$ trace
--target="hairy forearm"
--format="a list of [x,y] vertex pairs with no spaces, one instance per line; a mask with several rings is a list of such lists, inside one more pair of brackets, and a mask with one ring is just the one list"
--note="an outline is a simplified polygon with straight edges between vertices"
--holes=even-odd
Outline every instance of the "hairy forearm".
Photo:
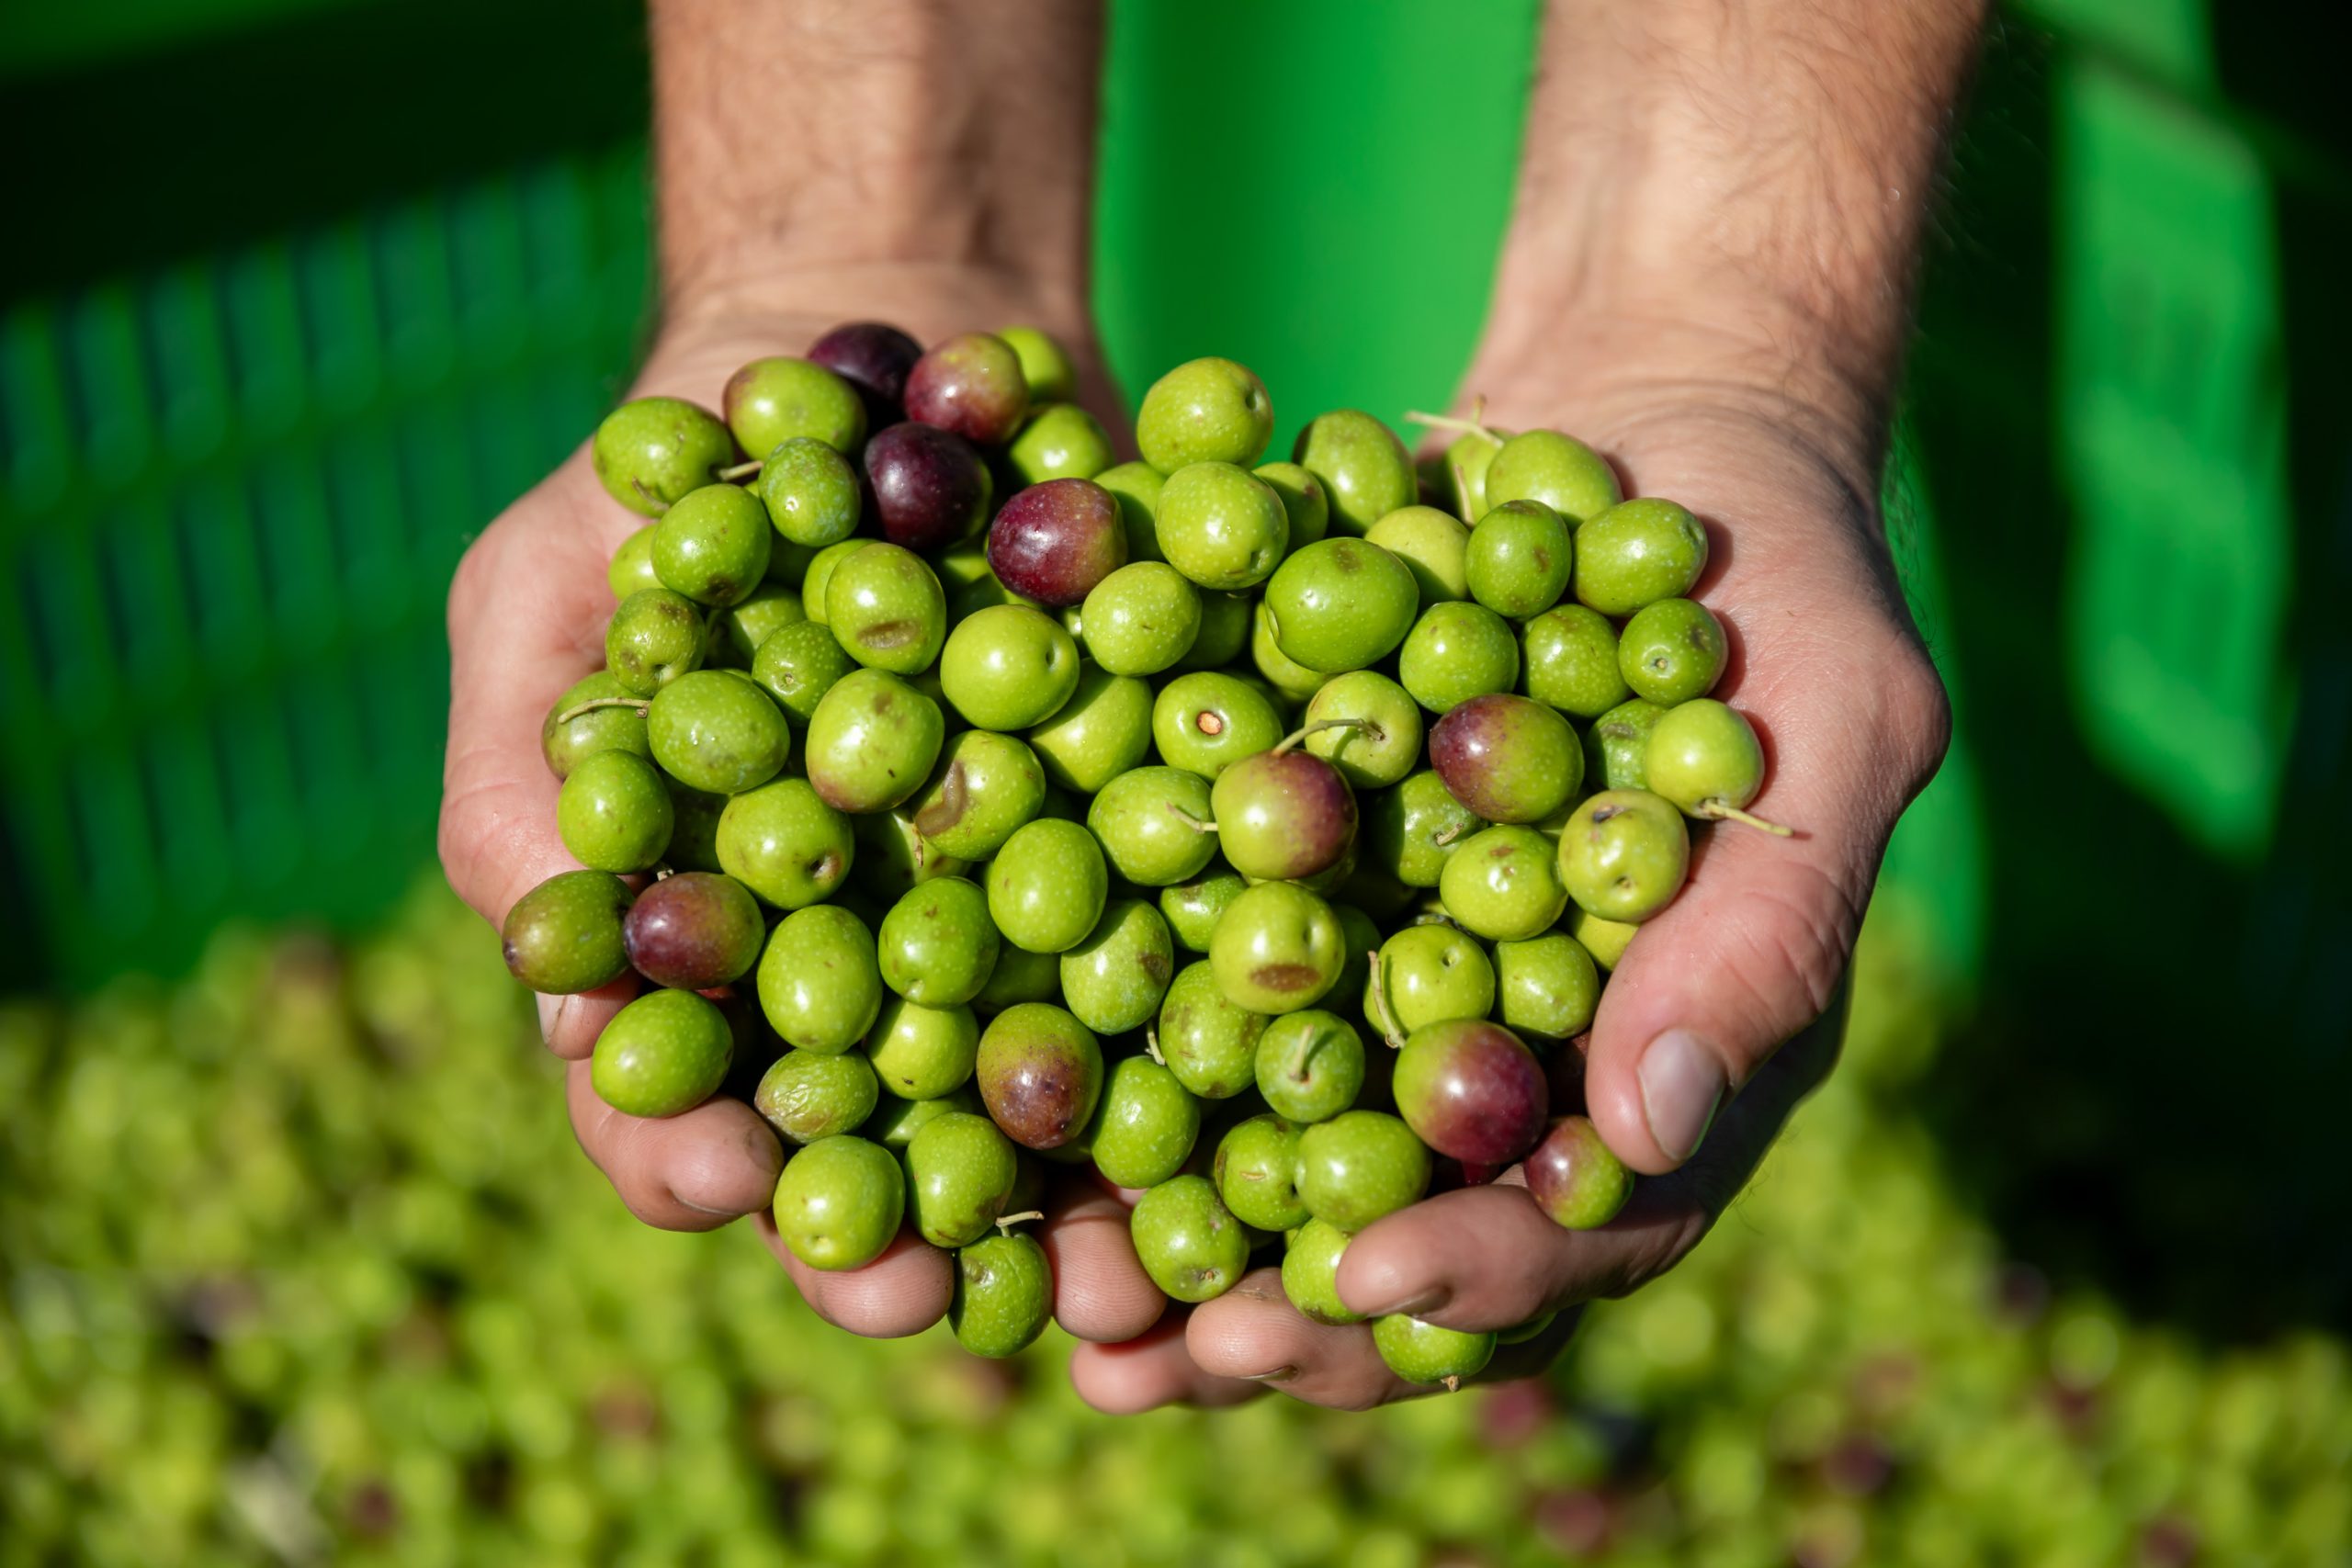
[[1101,23],[1096,0],[656,0],[651,6],[660,265],[665,302],[754,303],[768,279],[856,270],[911,273],[950,268],[1005,274],[1083,304]]
[[1853,431],[1857,445],[1874,448],[1906,329],[1916,257],[1949,126],[1984,24],[1984,0],[1555,0],[1547,14],[1514,223],[1497,291],[1495,341],[1582,345],[1615,355],[1643,343],[1668,343],[1684,357],[1721,356],[1724,374],[1767,381]]

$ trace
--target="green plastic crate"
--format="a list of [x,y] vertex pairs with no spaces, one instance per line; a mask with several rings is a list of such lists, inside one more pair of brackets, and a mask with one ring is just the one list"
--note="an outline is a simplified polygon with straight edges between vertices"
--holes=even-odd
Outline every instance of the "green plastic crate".
[[2200,88],[2211,85],[2216,74],[2215,54],[2206,0],[2022,0],[2018,9],[2034,20],[2180,88]]
[[2078,60],[2058,77],[2059,420],[2079,529],[2068,571],[2069,668],[2084,729],[2099,753],[2204,845],[2240,861],[2256,861],[2269,845],[2293,698],[2284,640],[2295,525],[2288,491],[2276,225],[2266,169],[2242,136],[2096,60]]
[[395,896],[430,851],[447,684],[440,599],[463,543],[589,427],[628,357],[646,292],[641,151],[548,164],[368,211],[330,225],[64,295],[13,301],[0,319],[0,547],[18,603],[0,622],[0,679],[11,720],[0,732],[8,851],[48,977],[81,982],[123,967],[176,968],[226,915],[361,919]]

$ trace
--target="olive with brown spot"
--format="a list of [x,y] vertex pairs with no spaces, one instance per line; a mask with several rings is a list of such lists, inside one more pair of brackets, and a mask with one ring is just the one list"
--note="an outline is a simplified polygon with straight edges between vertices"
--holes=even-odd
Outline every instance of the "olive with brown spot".
[[1232,1005],[1272,1016],[1313,1006],[1333,987],[1346,961],[1347,945],[1342,928],[1328,903],[1312,892],[1288,882],[1265,882],[1246,889],[1226,910],[1212,939],[1209,961],[1220,991]]
[[944,589],[933,570],[915,553],[892,543],[868,543],[836,562],[825,588],[825,622],[845,652],[864,666],[910,676],[927,668],[938,658],[946,637],[946,607]]

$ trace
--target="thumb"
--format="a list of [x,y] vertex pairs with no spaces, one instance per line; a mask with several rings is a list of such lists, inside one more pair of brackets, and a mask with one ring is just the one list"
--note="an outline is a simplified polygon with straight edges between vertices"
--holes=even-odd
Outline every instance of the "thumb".
[[[1784,840],[1729,822],[1694,830],[1690,880],[1673,903],[1637,932],[1602,994],[1585,1072],[1589,1111],[1608,1145],[1634,1169],[1651,1176],[1677,1169],[1696,1151],[1718,1111],[1778,1048],[1825,1012],[1846,967],[1894,821],[1941,752],[1924,725],[1855,723],[1833,705],[1783,700],[1771,728],[1758,724],[1775,781],[1752,809],[1796,830]],[[1915,728],[1923,735],[1889,745],[1884,737]]]
[[1639,931],[1603,992],[1584,1076],[1589,1111],[1611,1148],[1630,1167],[1650,1176],[1675,1170],[1696,1151],[1722,1106],[1788,1040],[1825,1011],[1852,946],[1863,903],[1842,876],[1807,858],[1803,845],[1731,826],[1713,829],[1711,841],[1694,848],[1692,879],[1673,905]]

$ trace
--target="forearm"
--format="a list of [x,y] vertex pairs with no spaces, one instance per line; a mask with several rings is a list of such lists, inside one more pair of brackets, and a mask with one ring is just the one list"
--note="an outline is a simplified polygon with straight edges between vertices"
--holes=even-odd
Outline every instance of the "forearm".
[[1916,254],[1951,115],[1974,52],[1984,0],[1553,0],[1547,15],[1514,222],[1498,282],[1491,342],[1618,359],[1648,344],[1710,372],[1772,388],[1852,434],[1856,461],[1874,464],[1884,409],[1906,331]]
[[1100,34],[1099,6],[1088,0],[654,0],[650,18],[661,278],[665,308],[757,308],[771,280],[848,276],[997,275],[1015,278],[1056,310],[1083,309]]

